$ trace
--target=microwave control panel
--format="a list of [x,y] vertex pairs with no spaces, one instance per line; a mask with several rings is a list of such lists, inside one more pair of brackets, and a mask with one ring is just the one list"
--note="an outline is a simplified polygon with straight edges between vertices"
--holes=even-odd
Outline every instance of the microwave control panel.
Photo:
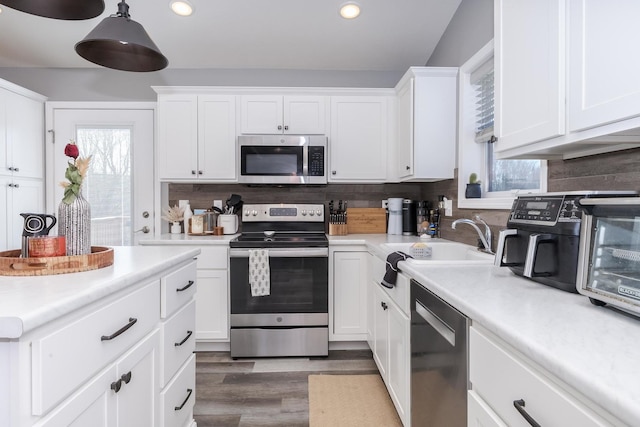
[[509,219],[510,223],[531,224],[552,226],[558,223],[581,223],[582,212],[575,201],[585,196],[581,195],[566,195],[564,196],[523,196],[516,199],[513,204]]
[[325,173],[324,168],[325,160],[324,151],[324,147],[320,146],[308,146],[308,176],[324,176]]

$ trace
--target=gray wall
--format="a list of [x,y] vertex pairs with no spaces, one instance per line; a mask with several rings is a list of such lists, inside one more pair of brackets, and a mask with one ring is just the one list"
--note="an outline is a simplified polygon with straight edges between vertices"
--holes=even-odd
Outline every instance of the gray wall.
[[482,47],[493,38],[494,11],[493,0],[462,0],[460,5],[426,65],[431,66],[460,66],[465,62]]
[[65,69],[41,68],[0,68],[0,78],[4,79],[48,97],[50,101],[156,101],[156,94],[150,86],[254,86],[277,87],[345,87],[392,88],[402,76],[403,72],[297,70],[280,70],[274,69],[262,70],[202,69],[169,69],[148,73],[137,73],[120,71],[103,68],[69,68]]

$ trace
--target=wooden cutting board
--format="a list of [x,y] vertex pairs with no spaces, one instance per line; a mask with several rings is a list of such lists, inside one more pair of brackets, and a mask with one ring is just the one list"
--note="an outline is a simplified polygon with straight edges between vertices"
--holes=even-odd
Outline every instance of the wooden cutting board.
[[382,208],[347,208],[347,226],[349,234],[381,234],[386,233],[386,209]]

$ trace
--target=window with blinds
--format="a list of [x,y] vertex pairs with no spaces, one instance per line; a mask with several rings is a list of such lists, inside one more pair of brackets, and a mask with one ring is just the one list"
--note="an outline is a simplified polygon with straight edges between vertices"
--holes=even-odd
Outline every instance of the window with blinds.
[[487,174],[487,184],[486,191],[491,192],[500,192],[516,190],[531,190],[540,188],[540,160],[499,160],[495,159],[493,144],[496,140],[494,134],[494,76],[493,57],[473,71],[470,76],[470,83],[475,93],[476,121],[475,142],[486,144]]
[[471,73],[470,79],[470,83],[474,90],[476,103],[476,126],[475,141],[482,143],[489,142],[494,140],[494,76],[493,57]]

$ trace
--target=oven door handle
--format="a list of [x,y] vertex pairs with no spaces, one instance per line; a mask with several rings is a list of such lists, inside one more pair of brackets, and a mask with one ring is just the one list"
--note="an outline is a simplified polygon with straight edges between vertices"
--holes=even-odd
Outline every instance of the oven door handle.
[[[328,248],[269,248],[268,250],[270,258],[299,258],[322,257],[328,257],[329,252]],[[239,249],[235,248],[229,250],[229,256],[232,258],[248,258],[249,256],[250,249]]]

